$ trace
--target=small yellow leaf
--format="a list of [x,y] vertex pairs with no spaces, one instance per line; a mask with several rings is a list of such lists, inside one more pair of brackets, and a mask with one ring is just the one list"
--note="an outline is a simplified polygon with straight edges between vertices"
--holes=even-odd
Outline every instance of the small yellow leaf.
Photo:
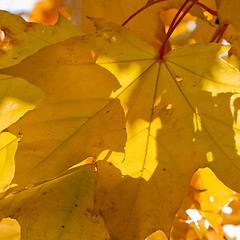
[[18,224],[17,220],[9,218],[3,218],[5,219],[1,219],[0,224],[0,239],[3,240],[20,240],[20,237],[21,231],[19,223]]
[[146,238],[146,240],[167,240],[167,238],[165,234],[163,232],[159,230],[160,231],[157,231]]
[[15,170],[15,164],[14,159],[18,144],[18,138],[16,137],[12,134],[7,132],[4,132],[0,134],[0,194],[1,194],[6,191],[9,187],[14,176]]

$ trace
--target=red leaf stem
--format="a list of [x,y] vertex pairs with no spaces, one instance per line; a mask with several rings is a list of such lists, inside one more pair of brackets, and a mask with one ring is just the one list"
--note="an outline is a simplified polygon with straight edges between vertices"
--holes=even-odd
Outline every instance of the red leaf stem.
[[216,29],[216,30],[211,39],[210,42],[214,42],[216,39],[216,42],[219,42],[227,28],[228,24],[226,24],[222,26],[219,25]]
[[180,16],[179,15],[185,6],[190,0],[186,0],[182,6],[178,11],[176,15],[173,20],[174,21],[175,19],[175,23],[170,30],[170,27],[163,42],[158,52],[159,52],[160,58],[161,60],[164,54],[167,42],[173,32],[178,25],[185,16],[189,11],[195,4],[198,0],[193,0],[193,1],[187,8],[179,18],[177,21],[176,20],[176,16]]
[[220,43],[218,42],[220,41],[228,26],[228,24],[225,24],[222,28],[222,30],[219,35],[217,40],[216,43]]
[[219,16],[218,15],[217,11],[215,11],[209,8],[205,5],[199,2],[197,4],[203,8],[205,10],[211,14],[215,16]]
[[151,6],[160,2],[166,1],[168,0],[158,0],[160,1],[153,2],[150,4],[144,6],[134,13],[127,19],[122,24],[121,26],[125,26],[129,21],[141,12]]
[[[122,26],[125,26],[129,21],[140,13],[144,10],[153,5],[161,2],[168,1],[166,0],[159,0],[154,2],[153,2],[150,4],[148,4],[144,6],[134,13],[127,19],[123,22],[125,23],[122,23]],[[198,2],[196,3],[200,6],[204,9],[211,14],[215,16],[218,16],[217,12],[211,9],[205,5],[201,3]],[[193,1],[195,0],[190,0]]]

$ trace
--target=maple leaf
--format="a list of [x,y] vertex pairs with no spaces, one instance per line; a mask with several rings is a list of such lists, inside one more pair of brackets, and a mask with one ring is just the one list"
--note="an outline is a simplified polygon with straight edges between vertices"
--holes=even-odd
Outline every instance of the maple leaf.
[[[90,240],[99,239],[104,240],[109,239],[109,235],[104,225],[103,219],[98,215],[92,216],[93,202],[94,172],[94,165],[87,165],[73,169],[52,180],[37,184],[36,186],[19,192],[9,196],[0,202],[0,217],[10,216],[18,220],[21,226],[21,239],[37,239],[37,238],[49,240],[60,238],[60,235],[62,239],[83,239]],[[81,186],[78,188],[75,186]]]
[[[79,1],[70,1],[64,0],[64,2],[70,11],[72,17],[80,28],[86,33],[93,32],[96,30],[92,22],[86,16],[90,17],[99,18],[104,18],[111,21],[121,24],[137,10],[135,9],[141,8],[145,5],[146,1],[145,0],[135,1],[130,2],[125,0],[118,1],[118,0],[111,1],[107,1],[103,2],[102,0],[88,1],[82,1],[79,7]],[[127,27],[135,31],[146,41],[157,48],[159,48],[160,45],[165,36],[165,27],[160,17],[160,12],[162,8],[159,5],[158,8],[148,8],[143,11],[138,15],[131,21],[126,24]],[[81,18],[79,18],[79,13],[81,10]],[[145,20],[148,19],[148,21]]]
[[[5,11],[0,11],[0,27],[4,34],[4,38],[1,42],[1,49],[0,68],[10,66],[20,62],[21,60],[37,51],[41,48],[45,46],[80,34],[79,30],[69,21],[60,15],[58,23],[54,26],[49,26],[41,24],[29,23],[26,22],[19,16],[11,14]],[[5,75],[0,76],[1,81],[0,86],[1,90],[0,95],[0,99],[1,103],[0,108],[0,131],[2,131],[15,122],[27,112],[35,108],[38,103],[43,99],[43,93],[38,88],[19,78],[10,77]],[[7,190],[13,178],[15,170],[14,158],[17,147],[18,138],[9,133],[1,133],[1,154],[2,158],[1,163],[1,175],[0,173],[1,182],[0,191],[3,192]],[[22,136],[22,132],[17,132],[16,136]]]
[[[48,187],[60,182],[69,185],[69,172],[58,175],[74,164],[87,165],[91,158],[95,163],[96,174],[94,193],[94,207],[92,197],[93,191],[91,187],[91,214],[102,215],[112,239],[143,239],[156,230],[161,229],[168,235],[175,215],[185,196],[193,173],[200,167],[210,167],[224,183],[238,191],[239,155],[239,81],[238,71],[218,56],[226,50],[218,44],[202,44],[190,45],[165,54],[171,47],[167,45],[170,36],[183,17],[189,12],[203,18],[203,9],[216,16],[217,12],[207,7],[215,1],[146,1],[138,11],[134,3],[121,0],[107,2],[103,11],[96,12],[104,17],[131,28],[152,46],[146,44],[134,33],[115,24],[100,20],[93,20],[97,27],[97,33],[83,37],[77,37],[46,47],[38,43],[36,48],[26,46],[27,41],[23,41],[28,52],[17,60],[12,57],[5,66],[11,66],[40,49],[40,51],[17,65],[0,71],[11,76],[22,77],[43,90],[46,97],[35,110],[26,114],[19,122],[8,128],[12,133],[23,135],[16,158],[17,170],[13,183],[17,184],[18,193],[5,197],[0,204],[0,216],[4,217],[13,215],[20,220],[26,238],[31,238],[44,232],[37,224],[33,231],[29,230],[26,217],[21,210],[34,217],[37,211],[45,213],[44,205],[35,203],[38,198],[52,208],[50,201],[55,200]],[[200,230],[194,224],[183,233],[186,237],[203,239],[220,230],[218,217],[211,222],[215,229],[205,229],[203,219],[199,221]],[[9,34],[6,27],[3,48],[4,55],[18,55],[19,46],[13,46],[22,35],[14,37],[14,30]],[[164,30],[167,24],[159,19],[159,14],[163,9],[167,9],[172,6],[179,9],[171,23],[166,36]],[[226,27],[216,31],[211,41],[219,42]],[[58,235],[60,230],[56,227],[48,231],[48,227],[43,225],[47,236],[52,239],[51,233]],[[207,194],[198,197],[200,207],[208,209],[201,201],[206,202]],[[30,97],[28,104],[34,108],[40,96],[36,98]],[[153,16],[151,34],[147,34],[149,24],[145,21]],[[19,115],[12,114],[7,124],[17,120]],[[152,238],[166,238],[162,232],[157,232]],[[109,238],[105,228],[99,228],[103,233],[102,239]],[[42,188],[47,190],[47,197],[39,197]],[[85,226],[92,225],[93,218],[89,216]],[[32,209],[25,208],[25,202],[30,200]],[[51,216],[52,220],[60,227],[60,220]],[[225,203],[225,199],[216,203],[216,208]],[[76,238],[76,234],[69,236],[69,230],[64,237]],[[74,190],[70,198],[82,191]],[[34,34],[38,35],[41,29],[36,27]],[[87,211],[83,209],[79,215],[87,215]],[[8,187],[12,176],[4,184]],[[206,214],[205,218],[211,218],[212,214]],[[84,4],[80,15],[86,10]],[[15,202],[9,206],[9,199]],[[112,6],[122,6],[115,10]],[[74,35],[61,38],[64,40]],[[4,141],[2,146],[9,146]],[[27,190],[22,192],[24,185]],[[59,191],[55,188],[57,197]],[[130,14],[127,18],[124,13]],[[9,51],[4,50],[9,46]],[[11,151],[13,157],[15,152]],[[98,5],[96,1],[94,7]]]
[[[173,239],[179,239],[179,233],[181,233],[181,236],[187,236],[188,232],[192,229],[198,234],[205,236],[213,232],[216,232],[219,238],[223,239],[224,233],[222,227],[222,218],[220,214],[224,206],[228,204],[231,200],[236,198],[235,196],[235,192],[225,186],[214,174],[208,167],[203,169],[198,169],[195,173],[192,179],[190,187],[187,195],[181,207],[178,211],[174,221],[173,228],[171,235]],[[185,211],[190,210],[196,209],[202,217],[201,222],[208,221],[209,227],[204,226],[200,228],[196,228],[196,223],[194,224],[195,219],[191,219]],[[192,221],[193,224],[186,224],[187,221],[190,222]]]
[[[124,155],[113,154],[107,159],[126,176],[131,176],[123,179],[113,177],[109,177],[114,170],[106,170],[101,177],[101,170],[99,170],[100,183],[97,187],[96,199],[103,210],[103,215],[109,230],[114,236],[121,236],[120,239],[140,239],[147,236],[144,229],[154,228],[157,222],[167,234],[171,225],[172,218],[179,207],[187,188],[189,181],[197,167],[209,166],[220,179],[226,184],[237,190],[240,187],[236,183],[239,172],[238,156],[234,139],[234,135],[238,136],[238,126],[234,124],[234,117],[236,122],[238,118],[235,114],[233,119],[231,110],[238,106],[229,104],[237,99],[239,94],[231,95],[239,90],[239,76],[237,71],[219,58],[220,46],[216,44],[202,45],[191,45],[168,53],[163,60],[159,60],[157,53],[152,53],[144,44],[140,45],[138,38],[127,30],[101,21],[95,21],[105,40],[99,48],[100,54],[97,63],[109,70],[117,77],[122,87],[115,95],[119,98],[126,114],[127,140]],[[114,214],[122,216],[124,224],[119,224],[114,221]],[[132,53],[135,48],[139,49],[139,53]],[[115,38],[115,42],[109,42],[111,38]],[[119,191],[112,191],[116,186]],[[231,79],[226,77],[231,75]]]
[[77,37],[61,43],[44,48],[37,53],[11,68],[1,70],[9,74],[23,77],[43,90],[45,97],[35,110],[27,114],[15,125],[8,130],[15,134],[21,132],[23,136],[18,149],[16,157],[16,172],[14,181],[19,187],[42,180],[53,178],[71,166],[90,156],[97,157],[104,149],[111,149],[117,151],[123,151],[126,137],[124,115],[122,108],[118,99],[114,99],[110,98],[111,92],[119,88],[119,84],[112,74],[95,63],[96,59],[92,57],[91,49],[87,44],[88,41],[81,37]]
[[223,207],[229,203],[230,199],[234,199],[234,191],[225,186],[221,181],[219,181],[211,170],[207,168],[203,168],[205,169],[200,169],[196,172],[192,181],[196,183],[191,184],[195,187],[195,188],[200,190],[200,189],[204,190],[205,188],[205,191],[200,192],[197,194],[195,194],[195,199],[200,203],[200,207],[201,211],[208,213],[215,213],[220,212]]
[[[44,95],[42,91],[36,87],[30,84],[26,81],[20,78],[17,78],[4,75],[1,75],[0,78],[1,79],[0,84],[0,103],[1,101],[0,110],[0,132],[7,128],[14,123],[28,111],[34,109],[38,103],[42,100]],[[16,133],[16,135],[21,135],[21,133]]]
[[[192,45],[170,52],[160,61],[157,52],[129,30],[101,20],[95,20],[99,32],[86,38],[77,37],[61,43],[47,47],[18,65],[0,71],[15,76],[20,76],[37,85],[46,93],[46,99],[35,111],[27,115],[10,129],[14,132],[21,130],[26,137],[22,139],[16,159],[18,166],[21,160],[23,165],[16,174],[15,182],[21,185],[54,176],[88,155],[108,160],[98,163],[98,173],[95,193],[96,203],[95,210],[101,209],[104,219],[113,239],[141,239],[158,229],[163,229],[168,235],[175,214],[180,206],[187,191],[190,180],[197,167],[209,166],[223,182],[237,190],[238,158],[234,138],[237,133],[238,126],[233,124],[238,120],[237,114],[232,115],[238,96],[231,94],[239,90],[239,77],[236,70],[219,58],[220,44]],[[92,49],[87,44],[93,45],[98,56],[97,63],[112,72],[118,79],[122,87],[117,84],[112,76],[95,65],[95,58],[91,57]],[[126,127],[127,135],[126,147],[124,152],[125,136],[122,129]],[[126,125],[122,116],[123,112],[117,98],[121,102],[126,118]],[[89,99],[96,99],[91,107]],[[76,99],[80,99],[81,105],[75,104]],[[84,118],[86,110],[92,112]],[[96,84],[104,86],[101,90]],[[98,75],[98,81],[93,77]],[[51,167],[51,172],[47,170]]]
[[76,36],[81,34],[74,24],[65,18],[60,14],[59,19],[56,25],[52,26],[44,24],[39,24],[27,22],[21,17],[10,13],[5,11],[0,11],[0,28],[4,33],[4,39],[0,43],[1,48],[0,51],[0,68],[7,67],[19,63],[20,61],[36,52],[40,49],[50,44],[65,40],[71,37]]
[[[109,21],[124,25],[136,32],[146,41],[157,49],[159,48],[165,36],[165,30],[166,24],[163,23],[164,19],[161,18],[160,14],[163,10],[167,10],[173,8],[180,9],[185,0],[150,1],[142,0],[135,0],[130,2],[127,0],[110,0],[106,1],[100,0],[84,0],[81,2],[74,0],[63,0],[64,3],[69,11],[72,18],[76,25],[83,30],[83,32],[87,33],[95,31],[93,23],[86,17],[103,18]],[[204,12],[200,5],[195,5],[190,11],[191,15],[197,16],[205,20]],[[212,0],[205,4],[212,6]]]

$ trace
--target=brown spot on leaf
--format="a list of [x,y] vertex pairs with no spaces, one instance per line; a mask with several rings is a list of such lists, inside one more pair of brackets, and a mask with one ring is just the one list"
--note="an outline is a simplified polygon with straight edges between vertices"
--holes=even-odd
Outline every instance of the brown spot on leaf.
[[90,208],[86,208],[85,211],[90,213],[91,211],[91,209]]

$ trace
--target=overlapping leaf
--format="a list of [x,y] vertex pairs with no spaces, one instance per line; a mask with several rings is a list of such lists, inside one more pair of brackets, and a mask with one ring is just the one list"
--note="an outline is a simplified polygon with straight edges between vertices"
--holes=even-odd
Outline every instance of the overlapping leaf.
[[3,218],[5,219],[1,219],[0,224],[0,232],[1,240],[19,240],[20,238],[20,226],[18,222],[14,219],[8,218]]
[[[128,18],[136,13],[140,9],[145,9],[133,17],[126,25],[127,27],[136,32],[146,41],[157,49],[158,49],[165,36],[165,25],[162,20],[160,16],[161,11],[166,10],[173,8],[179,9],[185,1],[183,0],[151,1],[155,3],[151,6],[151,4],[145,0],[138,1],[116,0],[112,1],[92,0],[89,1],[83,0],[80,5],[79,1],[71,1],[65,0],[63,1],[70,10],[71,15],[84,32],[88,33],[94,30],[92,22],[87,19],[86,16],[97,18],[103,18],[109,21],[115,22],[119,24],[123,24]],[[205,19],[204,12],[202,8],[198,5],[196,5],[189,11],[193,15]],[[212,1],[208,1],[207,5],[211,4],[213,6]],[[81,16],[81,19],[78,17]]]
[[[228,188],[220,181],[216,177],[210,169],[206,168],[202,169],[199,169],[194,175],[192,179],[190,188],[186,197],[181,207],[176,215],[171,236],[173,240],[178,239],[182,237],[186,240],[189,232],[193,230],[197,234],[199,239],[206,239],[210,234],[213,235],[215,234],[219,239],[224,239],[224,233],[222,229],[222,218],[220,214],[224,206],[230,202],[231,200],[235,198],[235,192]],[[195,209],[199,212],[202,217],[197,223],[195,223],[196,219],[190,219],[186,212],[189,209]],[[187,225],[187,221],[190,222],[192,223]],[[209,226],[206,225],[206,220]]]
[[1,201],[0,210],[0,218],[10,216],[17,219],[21,226],[21,239],[42,239],[51,240],[60,238],[65,240],[70,239],[95,240],[96,239],[104,240],[109,239],[109,235],[104,225],[102,218],[98,215],[92,215],[93,205],[94,169],[94,165],[88,165],[76,169],[57,178],[38,185],[34,187],[9,196]]
[[[238,94],[234,95],[231,93],[239,91],[239,78],[238,71],[219,58],[220,48],[218,44],[201,45],[199,44],[185,47],[174,51],[166,55],[163,60],[159,60],[157,55],[135,43],[139,41],[126,30],[118,27],[107,26],[99,20],[97,24],[105,39],[99,49],[101,52],[98,63],[113,73],[118,79],[123,87],[114,95],[119,98],[126,114],[127,125],[127,140],[125,154],[112,154],[108,160],[121,170],[121,174],[133,177],[124,179],[110,177],[113,170],[106,167],[104,184],[99,179],[99,204],[104,209],[103,213],[107,225],[121,239],[140,239],[146,236],[143,229],[149,229],[157,223],[167,232],[175,212],[179,207],[191,177],[198,167],[209,166],[224,183],[235,189],[239,189],[237,178],[239,173],[239,159],[236,149],[237,143],[233,140],[238,138],[238,126],[233,124],[239,119],[236,114]],[[133,55],[128,45],[134,45],[143,50],[141,54]],[[114,220],[115,214],[122,216],[125,224],[118,224],[118,219]],[[115,39],[114,43],[110,43],[109,39]],[[123,216],[123,212],[128,212],[128,214]],[[117,187],[118,191],[111,191]],[[137,229],[131,233],[130,229]],[[107,200],[102,201],[105,195]],[[146,56],[152,53],[152,57]],[[125,192],[131,192],[131,196]],[[101,192],[107,193],[103,196]],[[111,181],[111,186],[107,183]]]
[[235,198],[234,192],[230,189],[226,187],[223,183],[219,181],[209,169],[201,169],[197,172],[196,177],[198,178],[195,184],[196,189],[206,189],[206,190],[196,195],[195,199],[200,203],[200,207],[201,213],[204,218],[208,220],[211,225],[219,234],[224,231],[221,228],[222,217],[221,219],[220,213],[223,207],[228,204],[231,200]]
[[239,43],[240,45],[239,38],[240,32],[239,22],[240,18],[238,13],[240,9],[240,5],[239,1],[235,1],[229,0],[231,1],[216,0],[218,9],[219,20],[222,25],[225,24],[231,24],[224,35],[224,37],[232,46],[231,50],[229,52],[230,55],[233,54],[237,56],[239,58],[240,55],[239,50]]
[[[140,9],[144,6],[146,2],[145,0],[137,1],[116,0],[112,1],[108,1],[104,3],[102,0],[94,1],[82,1],[82,5],[81,8],[75,5],[78,5],[78,1],[71,1],[71,9],[74,9],[76,11],[76,9],[81,10],[81,23],[79,18],[77,18],[82,30],[87,33],[91,32],[95,30],[93,23],[86,16],[97,18],[101,18],[121,24],[131,16],[136,10]],[[165,28],[160,16],[161,7],[158,6],[153,8],[147,8],[130,21],[126,26],[131,29],[138,33],[143,39],[151,44],[157,48],[159,47],[161,43],[165,36]],[[73,17],[75,20],[78,15],[73,11]],[[148,21],[145,20],[148,19]]]
[[60,15],[59,19],[56,25],[53,26],[44,24],[39,24],[27,22],[21,17],[10,13],[5,11],[0,11],[0,28],[4,33],[4,38],[2,42],[0,42],[1,49],[0,52],[0,68],[7,67],[18,63],[26,57],[31,55],[36,52],[40,49],[50,44],[65,40],[71,37],[75,36],[80,35],[80,31],[76,27],[76,26],[64,17]]
[[[17,165],[16,184],[23,185],[54,177],[69,167],[89,156],[98,157],[98,170],[95,194],[97,212],[101,210],[112,239],[143,239],[159,228],[169,234],[174,216],[186,193],[191,177],[197,168],[207,166],[211,168],[222,181],[236,190],[239,190],[238,177],[240,169],[238,152],[239,146],[238,93],[240,85],[238,71],[219,58],[219,54],[223,52],[218,44],[203,45],[199,44],[187,46],[168,53],[163,59],[159,59],[158,53],[129,30],[101,20],[95,20],[99,32],[85,38],[77,37],[46,48],[12,68],[1,70],[1,73],[22,77],[39,87],[45,92],[46,98],[34,111],[28,114],[10,129],[14,132],[20,131],[25,134],[16,157]],[[115,75],[120,85],[112,75],[95,64],[95,58],[91,56],[98,56],[97,63]]]
[[218,14],[219,16],[219,20],[221,24],[232,24],[239,32],[240,30],[239,24],[240,18],[239,14],[240,7],[240,3],[239,1],[231,0],[225,1],[227,0],[216,0]]
[[[1,75],[0,88],[0,131],[2,131],[14,123],[28,111],[34,109],[39,102],[43,99],[44,95],[42,91],[38,88],[32,85],[25,80],[4,75]],[[17,135],[21,135],[21,132],[15,134]]]
[[[0,67],[10,66],[20,61],[28,55],[33,53],[46,44],[44,39],[39,40],[40,34],[29,39],[29,35],[34,34],[34,27],[40,27],[33,24],[25,22],[21,17],[13,15],[4,11],[0,11],[0,28],[4,31],[5,35],[4,39],[1,43]],[[41,90],[22,79],[1,75],[0,78],[0,131],[2,131],[14,123],[28,111],[34,109],[39,102],[43,99],[43,94]],[[18,137],[21,136],[21,132],[16,133],[16,136],[6,132],[1,134],[1,172],[0,176],[1,180],[1,192],[7,190],[13,178],[15,169],[14,158],[17,147]],[[34,38],[36,40],[31,42]],[[38,41],[40,44],[36,45]],[[43,28],[39,28],[43,31]]]
[[14,176],[15,165],[14,160],[14,159],[18,144],[18,138],[13,135],[9,133],[5,132],[0,134],[0,193],[1,193],[7,190]]
[[124,114],[121,106],[119,100],[110,98],[111,92],[121,87],[116,79],[106,70],[95,64],[95,60],[92,56],[91,49],[84,38],[78,37],[58,44],[47,47],[21,63],[8,70],[1,70],[7,73],[17,76],[21,76],[42,89],[46,95],[45,98],[34,111],[30,112],[26,115],[15,125],[8,130],[16,134],[20,131],[23,136],[16,157],[16,175],[14,181],[19,186],[54,177],[71,166],[79,162],[89,156],[97,157],[100,152],[106,149],[118,151],[122,151],[125,143],[125,131]]
[[237,197],[228,205],[229,209],[230,207],[231,213],[227,212],[229,213],[222,212],[221,215],[223,219],[223,225],[227,224],[231,224],[237,226],[240,224],[240,208],[239,193],[237,193]]

